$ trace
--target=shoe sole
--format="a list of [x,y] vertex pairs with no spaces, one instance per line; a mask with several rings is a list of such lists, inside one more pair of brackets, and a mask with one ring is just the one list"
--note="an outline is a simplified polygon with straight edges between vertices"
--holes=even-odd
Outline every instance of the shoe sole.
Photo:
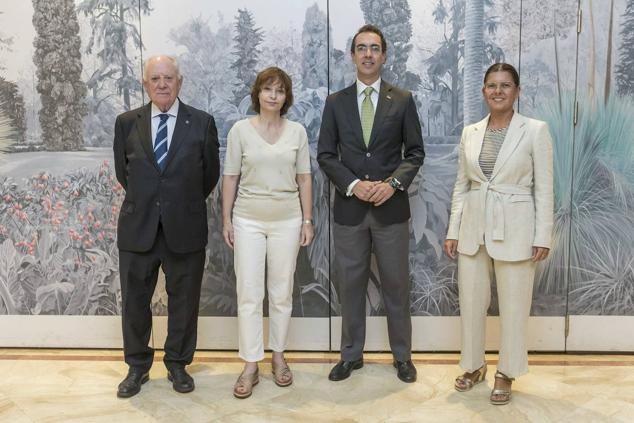
[[244,399],[249,398],[252,394],[253,389],[259,382],[259,378],[257,381],[252,384],[251,389],[248,393],[243,394],[239,394],[234,390],[233,394],[235,398],[240,399]]
[[275,384],[279,387],[287,387],[293,384],[293,379],[291,379],[287,382],[285,383],[277,382],[279,381],[275,378],[275,374],[273,372],[273,379]]
[[[141,391],[141,386],[138,386],[140,387],[136,390],[132,392],[128,393],[123,393],[117,392],[117,397],[120,398],[129,398],[137,394]],[[149,381],[149,375],[145,375],[141,380],[141,385],[142,385]]]
[[191,392],[195,389],[195,385],[192,386],[191,389],[179,389],[174,386],[173,381],[173,377],[170,375],[172,374],[168,372],[167,379],[171,382],[172,382],[173,389],[177,392],[182,393],[187,393]]
[[339,381],[347,379],[351,374],[353,370],[357,370],[362,368],[364,365],[364,363],[362,361],[361,363],[354,365],[351,370],[345,377],[341,378],[331,378],[330,374],[329,376],[329,380],[334,381]]

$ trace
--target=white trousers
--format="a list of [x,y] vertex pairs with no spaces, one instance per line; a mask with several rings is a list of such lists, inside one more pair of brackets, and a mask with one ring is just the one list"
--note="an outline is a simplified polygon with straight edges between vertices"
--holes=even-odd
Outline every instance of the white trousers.
[[472,372],[484,365],[486,316],[491,296],[491,284],[494,274],[496,279],[499,307],[500,339],[498,370],[512,379],[528,372],[528,360],[526,340],[527,327],[532,298],[535,264],[530,260],[514,262],[495,260],[488,255],[485,247],[481,246],[474,256],[459,254],[458,263],[458,274],[462,345],[460,366],[467,372]]
[[266,271],[269,303],[269,348],[275,352],[285,351],[292,308],[292,298],[295,266],[300,243],[301,217],[290,220],[269,222],[233,217],[234,238],[234,265],[237,283],[238,320],[239,330],[239,356],[244,360],[250,362],[261,361],[264,357],[263,320],[263,306]]

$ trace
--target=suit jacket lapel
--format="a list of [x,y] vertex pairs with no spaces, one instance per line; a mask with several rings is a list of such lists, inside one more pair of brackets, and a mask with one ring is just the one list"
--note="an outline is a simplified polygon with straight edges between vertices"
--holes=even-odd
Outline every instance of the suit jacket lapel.
[[186,136],[191,126],[191,113],[188,107],[179,99],[179,107],[174,130],[168,151],[168,154],[166,158],[165,168],[166,170],[171,161],[183,143],[183,140]]
[[475,169],[484,182],[487,179],[480,167],[479,162],[479,158],[481,151],[483,143],[485,132],[488,124],[489,116],[488,114],[484,119],[474,125],[474,131],[470,137],[469,142],[468,158],[471,162],[471,166]]
[[512,154],[519,144],[525,132],[526,128],[525,129],[526,122],[525,118],[517,112],[515,112],[510,123],[505,139],[500,149],[491,177],[492,180]]
[[391,107],[392,103],[392,97],[391,92],[393,87],[382,79],[380,87],[379,97],[373,124],[370,140],[368,145],[371,145],[376,139],[379,133],[382,126],[383,121],[385,117],[388,113]]
[[139,113],[137,119],[137,127],[142,146],[149,160],[160,173],[160,171],[154,153],[151,129],[151,103],[148,103]]
[[345,95],[344,99],[345,103],[345,108],[347,112],[350,117],[349,121],[355,134],[357,137],[358,142],[365,146],[361,124],[358,105],[357,94],[356,82],[351,86],[344,91]]

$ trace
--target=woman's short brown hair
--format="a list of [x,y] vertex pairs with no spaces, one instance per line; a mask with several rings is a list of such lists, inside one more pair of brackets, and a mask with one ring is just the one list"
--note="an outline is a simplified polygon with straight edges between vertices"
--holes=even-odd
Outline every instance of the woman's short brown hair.
[[252,88],[251,93],[252,108],[256,113],[260,113],[259,94],[265,84],[279,82],[285,91],[285,101],[280,111],[280,115],[285,115],[293,104],[292,83],[291,79],[286,72],[277,67],[269,67],[257,73],[258,74]]

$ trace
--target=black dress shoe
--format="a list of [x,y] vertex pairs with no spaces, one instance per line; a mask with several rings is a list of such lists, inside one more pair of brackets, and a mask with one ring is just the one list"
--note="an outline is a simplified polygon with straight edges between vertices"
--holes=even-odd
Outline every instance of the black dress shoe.
[[353,370],[359,369],[363,367],[363,357],[361,359],[350,361],[341,360],[333,367],[328,376],[329,380],[334,381],[339,381],[348,378]]
[[141,370],[133,368],[130,368],[126,377],[118,386],[117,395],[120,398],[128,398],[133,396],[140,392],[142,384],[146,383],[149,379],[149,372],[144,372]]
[[172,382],[173,388],[176,391],[180,393],[187,393],[193,391],[195,387],[193,378],[187,373],[184,367],[175,367],[168,370],[168,380]]
[[397,375],[400,380],[407,383],[411,383],[415,382],[417,377],[417,373],[416,369],[411,360],[404,361],[400,361],[394,360],[393,365],[397,370]]

